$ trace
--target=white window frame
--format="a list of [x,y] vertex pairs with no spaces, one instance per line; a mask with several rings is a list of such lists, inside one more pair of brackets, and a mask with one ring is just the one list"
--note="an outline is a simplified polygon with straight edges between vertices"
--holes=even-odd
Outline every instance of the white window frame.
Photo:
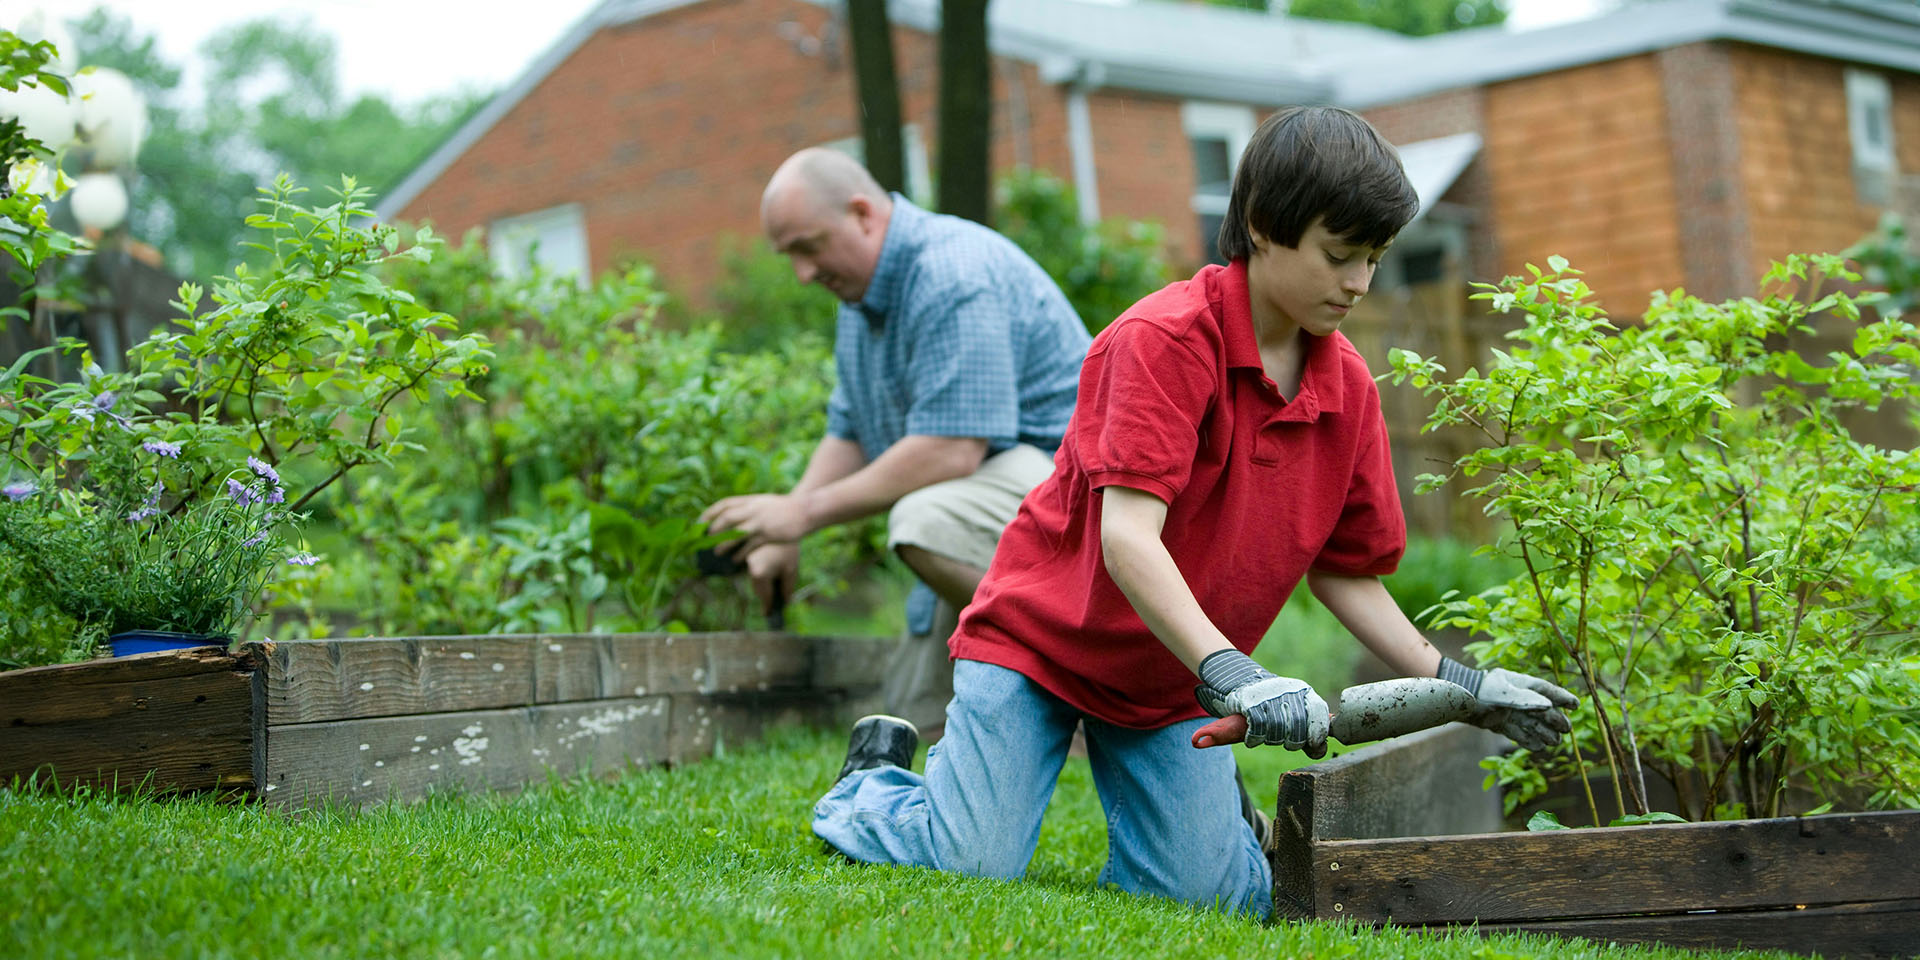
[[1893,125],[1893,107],[1890,83],[1884,74],[1849,67],[1844,74],[1849,126],[1855,169],[1890,173],[1898,170]]
[[[1229,182],[1236,173],[1239,160],[1257,125],[1254,108],[1245,105],[1211,102],[1188,101],[1181,105],[1182,126],[1189,142],[1199,139],[1223,139],[1227,145]],[[1191,210],[1196,214],[1225,216],[1229,197],[1199,194],[1197,182],[1190,201]]]
[[571,275],[582,287],[591,280],[591,263],[583,205],[570,203],[525,214],[498,219],[489,224],[488,249],[496,275],[511,280],[527,277],[535,264],[555,275]]
[[[928,151],[919,124],[902,125],[901,132],[905,154],[905,182],[903,194],[916,205],[931,208],[933,203],[931,171]],[[864,143],[862,137],[857,136],[824,143],[819,146],[845,154],[865,166]]]

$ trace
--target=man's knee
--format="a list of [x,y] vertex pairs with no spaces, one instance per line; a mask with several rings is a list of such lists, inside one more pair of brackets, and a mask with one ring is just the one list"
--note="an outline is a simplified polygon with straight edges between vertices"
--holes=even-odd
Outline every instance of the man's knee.
[[904,545],[926,546],[952,539],[959,522],[947,498],[942,495],[939,483],[910,492],[897,500],[890,510],[887,518],[889,543],[897,550]]

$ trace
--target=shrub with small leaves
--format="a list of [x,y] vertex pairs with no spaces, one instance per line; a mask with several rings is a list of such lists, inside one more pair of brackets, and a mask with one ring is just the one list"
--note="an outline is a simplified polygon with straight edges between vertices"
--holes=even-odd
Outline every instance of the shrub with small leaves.
[[[1848,410],[1881,411],[1920,392],[1920,337],[1904,319],[1862,315],[1863,298],[1822,291],[1827,279],[1858,282],[1837,256],[1791,257],[1766,275],[1768,295],[1713,304],[1682,294],[1656,294],[1642,324],[1617,327],[1592,303],[1586,283],[1560,259],[1476,294],[1500,313],[1519,315],[1518,348],[1495,352],[1487,370],[1450,375],[1435,361],[1395,350],[1391,379],[1411,383],[1437,400],[1427,429],[1464,423],[1484,438],[1447,473],[1420,478],[1427,491],[1457,477],[1513,528],[1493,548],[1525,568],[1504,586],[1448,604],[1442,623],[1487,634],[1471,648],[1484,663],[1539,673],[1583,693],[1573,733],[1553,754],[1504,761],[1492,767],[1522,798],[1552,779],[1580,778],[1591,806],[1594,767],[1605,766],[1618,808],[1648,813],[1649,770],[1671,781],[1689,818],[1777,815],[1823,806],[1911,807],[1920,804],[1920,558],[1912,549],[1920,516],[1920,456],[1856,441],[1841,422]],[[1858,323],[1850,349],[1810,359],[1785,345],[1822,314]]]

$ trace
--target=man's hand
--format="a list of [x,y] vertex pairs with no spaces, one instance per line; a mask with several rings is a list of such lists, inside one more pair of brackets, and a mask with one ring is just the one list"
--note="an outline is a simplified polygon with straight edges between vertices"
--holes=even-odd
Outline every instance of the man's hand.
[[1330,718],[1327,703],[1306,683],[1297,679],[1275,676],[1238,650],[1221,650],[1207,656],[1199,666],[1200,685],[1196,689],[1196,697],[1211,716],[1224,717],[1240,714],[1246,718],[1248,727],[1244,743],[1249,747],[1272,743],[1304,751],[1315,760],[1325,755]]
[[810,531],[804,500],[799,496],[778,494],[753,494],[725,498],[708,507],[699,517],[699,522],[706,525],[710,532],[738,531],[746,535],[716,547],[721,552],[743,557],[768,544],[795,543]]
[[1551,749],[1572,728],[1563,711],[1577,708],[1578,700],[1573,694],[1547,680],[1504,669],[1485,671],[1467,667],[1448,657],[1443,657],[1436,676],[1460,685],[1474,695],[1478,705],[1468,722],[1507,736],[1525,749],[1537,752]]
[[773,596],[777,584],[782,603],[790,599],[797,583],[800,551],[797,544],[767,544],[755,549],[746,556],[745,562],[761,611],[771,613],[775,608]]

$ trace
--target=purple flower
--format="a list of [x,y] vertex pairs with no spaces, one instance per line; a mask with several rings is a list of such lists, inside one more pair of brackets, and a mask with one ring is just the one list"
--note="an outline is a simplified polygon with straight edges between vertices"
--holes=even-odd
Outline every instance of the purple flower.
[[320,562],[320,558],[310,553],[301,553],[290,558],[286,561],[288,565],[312,566]]
[[33,496],[37,490],[34,484],[30,482],[22,481],[9,484],[0,488],[0,494],[4,494],[8,499],[16,502]]
[[228,478],[227,483],[227,493],[236,503],[242,506],[247,506],[253,503],[257,498],[249,488],[234,479]]
[[263,531],[242,542],[242,547],[251,547],[264,543],[268,536],[267,532]]
[[272,466],[254,457],[248,457],[247,465],[255,475],[276,485],[281,483],[280,477]]
[[92,402],[93,408],[98,411],[109,411],[117,403],[117,394],[113,391],[105,391],[94,398]]
[[139,522],[162,513],[158,508],[151,506],[146,506],[131,512],[126,517],[127,522]]
[[177,459],[182,449],[181,443],[156,440],[151,440],[141,444],[144,450],[164,457]]
[[279,504],[285,502],[284,489],[278,486],[274,486],[266,493],[265,502],[269,504]]

